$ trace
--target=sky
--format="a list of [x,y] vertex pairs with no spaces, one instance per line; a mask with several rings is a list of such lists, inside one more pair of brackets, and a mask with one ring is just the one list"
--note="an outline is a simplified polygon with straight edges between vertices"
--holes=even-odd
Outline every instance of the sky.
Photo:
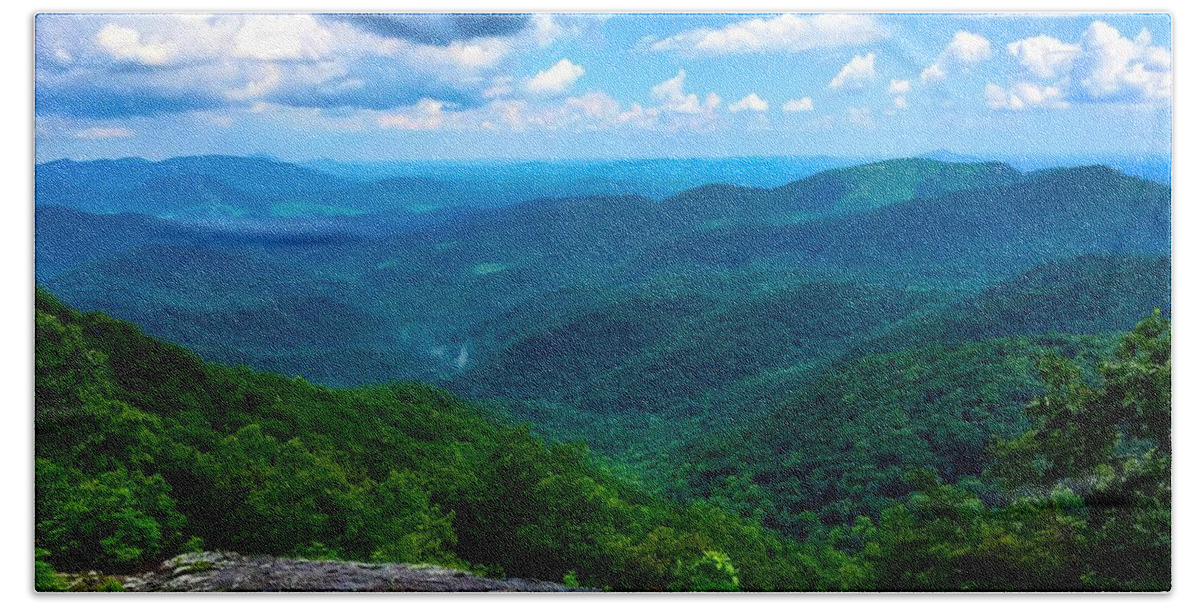
[[1171,18],[1164,14],[506,14],[295,14],[40,14],[35,21],[35,154],[37,161],[139,156],[153,159],[192,154],[263,154],[287,160],[492,159],[687,157],[781,155],[902,156],[941,150],[978,156],[1171,154],[1172,84]]

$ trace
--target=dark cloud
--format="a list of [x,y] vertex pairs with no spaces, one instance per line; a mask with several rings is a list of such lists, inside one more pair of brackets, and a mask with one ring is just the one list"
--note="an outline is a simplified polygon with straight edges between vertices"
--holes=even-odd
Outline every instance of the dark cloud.
[[345,22],[359,29],[382,37],[405,40],[426,45],[447,46],[457,41],[489,37],[505,37],[517,34],[530,27],[532,20],[529,14],[399,14],[327,14],[325,18]]
[[279,86],[262,97],[266,100],[288,106],[325,109],[354,108],[377,110],[388,110],[411,105],[424,98],[431,98],[465,108],[478,106],[483,100],[478,86],[449,82],[429,73],[416,70],[405,64],[379,58],[365,58],[353,64],[351,73],[342,79],[319,84],[291,80],[286,72]]
[[[139,116],[154,116],[191,111],[246,107],[256,101],[265,101],[298,108],[388,110],[412,105],[424,98],[436,99],[458,108],[476,107],[485,101],[476,87],[459,85],[442,81],[393,62],[366,61],[355,65],[353,76],[341,81],[317,84],[291,78],[292,74],[284,70],[282,82],[271,91],[251,99],[232,99],[223,94],[220,89],[184,88],[166,85],[161,79],[132,76],[118,69],[77,72],[66,78],[44,77],[35,84],[35,112],[39,115],[53,115],[92,119],[112,119]],[[164,68],[158,71],[174,76],[178,71]]]
[[[84,19],[57,21],[39,21],[35,49],[35,114],[92,119],[111,119],[138,116],[156,116],[200,110],[245,108],[260,100],[302,108],[388,110],[408,106],[428,97],[458,108],[476,107],[485,102],[481,91],[494,68],[458,67],[452,62],[422,62],[418,58],[392,57],[350,53],[322,57],[342,75],[329,79],[309,62],[274,61],[271,79],[263,81],[262,61],[231,57],[229,48],[210,56],[201,54],[169,65],[144,65],[131,60],[115,58],[95,47],[94,34],[105,20]],[[516,34],[532,26],[529,15],[448,14],[444,15],[322,15],[322,19],[336,19],[379,35],[444,46],[460,40]],[[260,92],[240,92],[259,82],[265,82]],[[172,41],[186,50],[190,41],[180,38]]]
[[449,103],[459,107],[477,107],[482,101],[479,95],[469,92],[435,84],[423,85],[410,84],[390,87],[378,86],[350,91],[327,91],[301,88],[281,91],[264,96],[264,100],[288,106],[302,108],[317,108],[329,110],[344,109],[357,109],[388,110],[411,105],[425,98],[430,98]]
[[225,100],[197,93],[175,95],[135,90],[115,90],[89,86],[40,86],[35,86],[35,112],[40,115],[50,114],[92,119],[123,118],[134,116],[153,116],[220,107],[228,104]]

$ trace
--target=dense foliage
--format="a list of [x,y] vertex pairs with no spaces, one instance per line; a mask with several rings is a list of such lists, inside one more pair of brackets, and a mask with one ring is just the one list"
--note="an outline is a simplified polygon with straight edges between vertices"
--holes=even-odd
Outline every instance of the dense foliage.
[[837,570],[851,558],[837,551],[787,541],[758,524],[706,503],[679,504],[658,497],[612,466],[601,463],[580,444],[548,444],[523,428],[500,428],[488,423],[450,394],[420,384],[399,384],[333,391],[296,379],[204,363],[183,349],[146,337],[132,326],[97,314],[78,314],[39,291],[37,310],[36,454],[37,458],[36,540],[59,570],[132,570],[198,545],[249,552],[392,561],[431,561],[514,575],[560,580],[570,571],[581,584],[624,589],[758,589],[829,588],[839,586]]
[[[580,196],[417,214],[404,228],[370,214],[363,219],[277,218],[197,224],[125,213],[110,215],[80,212],[98,210],[39,192],[36,213],[37,279],[73,306],[106,312],[144,327],[149,333],[187,346],[206,359],[253,366],[340,387],[408,378],[436,381],[452,378],[478,365],[505,368],[507,343],[489,341],[488,327],[539,298],[567,289],[619,295],[611,310],[684,276],[694,298],[722,301],[724,310],[702,309],[685,316],[696,326],[753,301],[761,290],[830,281],[857,289],[880,285],[929,292],[927,308],[935,308],[1040,264],[1082,255],[1169,254],[1170,189],[1099,167],[1068,168],[1023,175],[1003,165],[902,159],[829,171],[767,190],[716,185],[683,192],[659,202],[640,196]],[[156,202],[208,196],[201,179],[225,179],[235,189],[262,176],[263,188],[283,192],[291,181],[331,199],[321,204],[358,200],[342,186],[260,161],[228,162],[227,177],[217,171],[221,158],[151,162],[49,163],[39,167],[39,188],[79,187],[115,204],[124,200],[124,188],[187,176],[186,187],[159,189]],[[526,396],[530,389],[491,382],[484,374],[475,375],[490,397]],[[390,183],[380,183],[369,204],[401,213]],[[617,371],[616,385],[639,377],[644,364]],[[1091,310],[1120,309],[1102,292]],[[552,332],[556,326],[534,320],[532,332]],[[1035,319],[1031,329],[1066,330]],[[781,347],[748,335],[757,349]],[[763,357],[786,366],[788,357],[766,352]],[[671,405],[656,397],[647,409],[662,410]],[[752,274],[765,284],[747,285],[743,278]],[[682,340],[702,342],[707,335],[684,335]],[[597,312],[593,303],[580,302],[581,309]],[[284,171],[267,180],[267,169]]]
[[777,405],[691,445],[673,459],[684,464],[676,467],[690,493],[726,495],[739,485],[761,493],[764,520],[773,527],[801,534],[810,527],[813,514],[829,524],[850,523],[859,515],[875,516],[916,489],[905,477],[906,470],[929,469],[949,480],[981,475],[992,459],[988,448],[995,438],[1011,438],[1028,428],[1021,406],[1042,390],[1033,361],[1047,352],[1063,352],[1093,363],[1112,341],[1104,339],[1076,338],[1018,338],[950,346],[937,344],[891,353],[865,356],[837,367]]
[[[131,570],[201,544],[225,549],[326,558],[440,562],[497,574],[518,575],[620,589],[1164,589],[1169,584],[1169,324],[1159,315],[1142,322],[1098,368],[1100,388],[1091,389],[1070,360],[1048,355],[1039,364],[1047,388],[1029,403],[1030,429],[998,444],[999,464],[981,472],[1007,491],[976,477],[982,463],[963,464],[932,455],[914,460],[895,456],[889,466],[858,440],[868,459],[855,470],[876,477],[822,513],[869,511],[832,526],[808,510],[788,517],[749,474],[727,476],[709,501],[676,502],[664,499],[612,464],[604,464],[579,443],[548,444],[523,428],[495,427],[450,394],[417,383],[330,390],[296,379],[204,363],[183,349],[146,337],[130,325],[96,314],[77,314],[39,290],[36,316],[37,545],[39,589],[62,587],[49,568]],[[971,353],[929,352],[922,366],[969,365]],[[813,469],[790,479],[845,484],[846,473]],[[888,369],[908,375],[911,371],[884,360],[863,360],[883,383]],[[824,433],[818,419],[779,428]],[[950,425],[949,441],[974,441],[966,428]],[[855,414],[859,427],[878,436],[879,425]],[[763,527],[763,519],[789,531],[790,540]],[[928,399],[931,409],[968,407],[971,396],[955,407]],[[930,466],[948,470],[958,481],[948,484]],[[821,457],[805,454],[794,461],[820,466]],[[841,404],[854,407],[856,389],[848,390]],[[873,437],[893,451],[904,443]],[[1021,343],[985,347],[1025,349]],[[982,377],[1004,377],[984,368]]]
[[[196,157],[162,161],[53,162],[38,166],[37,279],[64,300],[38,289],[36,319],[36,557],[39,589],[62,588],[52,571],[132,571],[196,547],[338,559],[438,562],[482,571],[615,589],[1162,589],[1170,586],[1170,189],[1100,166],[1022,173],[1002,164],[902,159],[826,171],[780,186],[757,180],[697,187],[655,202],[619,184],[646,167],[518,167],[455,166],[436,174],[364,182],[263,159]],[[546,186],[521,181],[544,170],[569,198],[504,198]],[[681,160],[668,183],[690,182],[705,163]],[[498,182],[451,183],[456,171]],[[588,188],[564,187],[576,170]]]

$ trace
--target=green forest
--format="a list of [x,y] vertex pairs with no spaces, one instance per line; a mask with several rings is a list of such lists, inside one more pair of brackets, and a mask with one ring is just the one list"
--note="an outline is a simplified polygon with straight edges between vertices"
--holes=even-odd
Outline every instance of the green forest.
[[[423,383],[389,383],[350,388],[325,388],[301,378],[206,362],[184,348],[148,336],[135,326],[100,313],[79,313],[39,287],[36,297],[36,571],[39,590],[62,588],[55,571],[122,573],[144,569],[178,553],[206,548],[325,559],[436,563],[493,576],[518,576],[611,590],[718,591],[883,590],[1159,590],[1170,589],[1170,322],[1156,311],[1119,336],[984,339],[851,358],[780,404],[686,446],[688,466],[673,472],[591,452],[583,443],[550,440],[478,403]],[[1025,403],[1023,412],[988,411],[983,405],[1016,398]],[[720,446],[749,440],[757,444],[730,452]],[[772,432],[740,437],[768,420]],[[744,452],[761,458],[734,462]]]
[[36,592],[228,593],[662,593],[1179,593],[1172,527],[1172,332],[1174,295],[1173,18],[1168,12],[1053,13],[525,13],[507,8],[497,13],[40,13],[33,16],[32,246],[34,347],[33,531]]
[[[274,160],[212,156],[150,161],[62,161],[37,166],[36,558],[42,572],[133,574],[195,549],[366,562],[439,564],[493,578],[518,578],[616,590],[1163,590],[1171,587],[1170,455],[1171,188],[1106,166],[1058,166],[1025,173],[1002,163],[896,159],[824,169],[772,187],[705,182],[657,200],[621,188],[592,194],[540,163],[519,169],[557,197],[453,205],[400,212],[415,199],[439,200],[431,182],[389,178],[351,183],[313,169]],[[326,206],[340,200],[358,205],[351,215],[274,214],[277,207]],[[193,222],[233,203],[262,212]],[[743,158],[723,167],[760,166]]]

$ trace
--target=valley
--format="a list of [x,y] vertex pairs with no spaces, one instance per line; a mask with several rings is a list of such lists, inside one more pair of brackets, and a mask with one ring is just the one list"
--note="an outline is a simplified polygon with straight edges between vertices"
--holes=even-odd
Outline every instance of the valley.
[[[259,158],[190,157],[160,161],[56,161],[37,165],[36,244],[40,310],[83,327],[82,340],[100,345],[114,326],[74,311],[98,311],[193,352],[218,376],[256,373],[267,400],[290,377],[318,400],[332,386],[344,408],[400,382],[429,383],[465,399],[472,425],[526,425],[557,450],[586,444],[626,500],[708,505],[800,561],[862,560],[862,521],[884,523],[916,493],[963,486],[1003,510],[1005,493],[994,469],[997,445],[1019,440],[1032,429],[1024,408],[1046,390],[1042,362],[1051,354],[1085,371],[1121,355],[1122,335],[1158,311],[1169,320],[1171,309],[1171,188],[1103,166],[1067,166],[1023,172],[1003,163],[908,158],[838,166],[838,159],[783,160],[572,167],[505,165],[494,188],[428,171],[422,176],[381,174],[386,168],[324,162],[303,166]],[[171,441],[208,454],[220,436],[265,424],[252,441],[287,441],[316,420],[294,421],[267,402],[256,402],[244,418],[232,411],[206,412],[207,445],[170,431]],[[157,365],[108,351],[115,397],[174,420],[165,427],[192,428],[198,420],[143,399],[121,366]],[[434,503],[453,503],[456,526],[480,517],[480,505],[430,471],[419,474]],[[354,430],[328,444],[333,464],[369,468]],[[566,570],[531,558],[505,564],[504,573],[561,579]],[[456,527],[458,558],[486,565],[485,539]],[[693,184],[704,175],[742,177],[756,170],[790,180],[772,185],[761,174],[740,184]],[[429,506],[426,527],[449,555],[452,537],[438,531],[444,512]],[[172,487],[199,473],[177,453],[168,469]],[[218,549],[248,551],[247,540],[222,527]],[[648,167],[676,167],[675,182],[650,180]],[[589,585],[613,586],[611,574],[597,561]],[[788,585],[763,573],[756,589]],[[639,579],[615,587],[669,584]],[[938,482],[918,481],[913,470],[935,475]],[[740,566],[750,559],[722,544]],[[1104,373],[1091,371],[1082,380],[1096,384]]]

